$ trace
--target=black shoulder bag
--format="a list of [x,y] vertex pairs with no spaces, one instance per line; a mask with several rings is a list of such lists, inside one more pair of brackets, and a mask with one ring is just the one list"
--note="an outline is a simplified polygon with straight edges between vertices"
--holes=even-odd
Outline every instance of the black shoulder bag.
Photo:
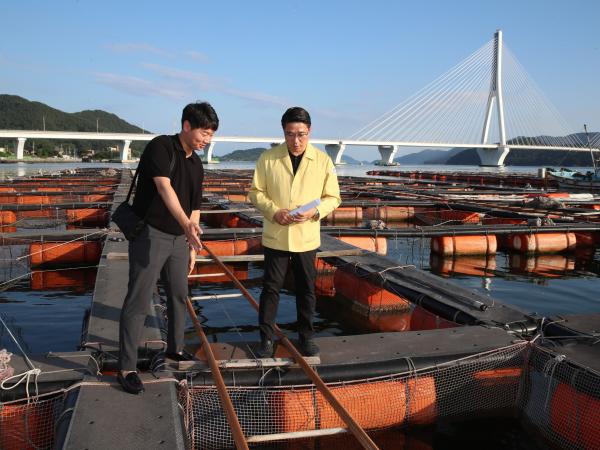
[[[145,224],[145,216],[143,219],[138,216],[129,202],[139,171],[139,165],[138,165],[127,195],[126,200],[119,205],[112,214],[111,219],[117,226],[123,234],[127,240],[134,240],[138,233],[141,231]],[[173,151],[170,163],[169,172],[170,177],[172,174],[175,162],[175,155]]]

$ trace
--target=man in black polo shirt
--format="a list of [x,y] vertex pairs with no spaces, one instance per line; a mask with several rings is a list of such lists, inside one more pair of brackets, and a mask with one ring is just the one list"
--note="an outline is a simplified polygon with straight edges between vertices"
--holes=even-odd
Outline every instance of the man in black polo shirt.
[[129,244],[129,277],[128,290],[121,312],[120,325],[119,382],[127,392],[139,394],[145,389],[136,372],[137,354],[145,319],[150,312],[151,299],[159,274],[165,285],[167,297],[168,330],[167,343],[167,357],[178,360],[182,358],[187,295],[188,291],[187,276],[194,267],[196,252],[201,249],[199,218],[202,198],[203,165],[195,151],[208,145],[220,122],[215,111],[209,103],[192,103],[184,108],[181,121],[182,127],[180,134],[169,136],[157,136],[147,145],[140,159],[138,181],[133,206],[136,213],[145,220],[145,225],[139,233]]

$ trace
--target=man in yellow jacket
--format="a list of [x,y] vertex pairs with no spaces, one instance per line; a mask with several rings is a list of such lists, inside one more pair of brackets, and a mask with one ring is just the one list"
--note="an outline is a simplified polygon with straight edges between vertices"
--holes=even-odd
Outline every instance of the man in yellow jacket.
[[[340,205],[341,200],[335,167],[328,155],[309,143],[311,121],[309,113],[304,108],[294,107],[285,111],[281,121],[284,133],[285,143],[265,151],[258,160],[249,195],[251,201],[264,215],[262,240],[265,257],[264,282],[260,298],[259,323],[261,342],[258,357],[265,358],[273,356],[273,327],[278,308],[279,296],[289,264],[291,264],[295,280],[296,304],[300,350],[306,356],[316,356],[320,352],[313,340],[314,329],[312,321],[315,308],[316,253],[320,243],[320,220]],[[293,209],[315,202],[304,211],[297,212]]]

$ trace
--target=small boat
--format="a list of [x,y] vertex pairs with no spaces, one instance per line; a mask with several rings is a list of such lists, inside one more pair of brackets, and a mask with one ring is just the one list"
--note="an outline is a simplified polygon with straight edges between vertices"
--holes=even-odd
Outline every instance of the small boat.
[[555,169],[547,168],[546,173],[548,179],[557,181],[560,188],[566,188],[571,190],[600,191],[600,170],[588,171],[584,173],[566,168]]

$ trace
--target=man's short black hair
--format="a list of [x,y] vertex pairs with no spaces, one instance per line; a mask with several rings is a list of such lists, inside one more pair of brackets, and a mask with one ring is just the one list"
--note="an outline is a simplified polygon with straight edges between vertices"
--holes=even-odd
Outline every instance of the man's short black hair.
[[311,125],[311,119],[309,113],[304,108],[300,107],[291,107],[284,113],[281,120],[282,128],[284,128],[289,123],[296,122],[305,123],[310,129]]
[[182,114],[181,123],[183,128],[183,123],[187,120],[190,124],[192,129],[202,128],[203,129],[209,129],[215,131],[218,129],[219,124],[219,120],[215,110],[208,102],[189,103],[183,110]]

